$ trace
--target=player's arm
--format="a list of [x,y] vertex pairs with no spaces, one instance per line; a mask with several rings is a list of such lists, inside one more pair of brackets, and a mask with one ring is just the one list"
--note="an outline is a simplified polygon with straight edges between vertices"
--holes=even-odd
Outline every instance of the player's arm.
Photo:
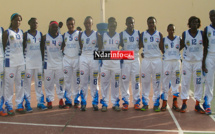
[[26,31],[23,35],[23,54],[25,50],[27,46],[26,40],[27,42],[27,33]]
[[180,44],[180,52],[185,46],[185,32],[182,33],[182,38]]
[[40,47],[41,45],[40,50],[41,48],[42,61],[44,61],[44,53],[45,47],[46,35],[40,37],[43,37],[41,38],[41,42]]
[[[142,32],[140,36],[140,42],[141,40],[140,45],[140,49],[141,49],[145,48],[144,47],[143,38],[144,32]],[[142,58],[144,58],[144,55],[143,50],[142,50],[141,55]]]
[[123,41],[123,32],[121,32],[120,35],[120,39],[119,50],[122,50],[124,46]]
[[163,36],[160,32],[160,38],[159,47],[163,55],[164,51],[163,38]]
[[6,45],[7,47],[8,34],[7,30],[3,32],[2,40],[3,46],[3,50],[5,53]]
[[64,38],[65,38],[65,34],[64,32],[63,39],[63,40],[61,48],[62,52],[64,52],[65,43]]
[[102,40],[102,35],[101,37],[100,33],[97,32],[97,37],[98,47],[98,51],[101,51],[103,47]]
[[141,35],[143,35],[139,33],[139,32],[138,30],[139,38],[139,49],[143,48],[143,44],[141,36],[142,37]]
[[82,33],[80,31],[79,36],[79,40],[80,50],[80,54],[81,56],[83,45],[81,39],[81,37]]
[[206,67],[206,64],[205,63],[208,51],[208,43],[207,32],[207,28],[205,28],[203,34],[202,33],[203,39],[203,47],[204,45],[203,52],[203,56],[202,65],[202,69],[206,74],[208,71]]

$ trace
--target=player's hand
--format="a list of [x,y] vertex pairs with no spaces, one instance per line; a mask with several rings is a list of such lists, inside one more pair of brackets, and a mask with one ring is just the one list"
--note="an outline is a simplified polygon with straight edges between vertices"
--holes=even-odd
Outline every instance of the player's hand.
[[144,54],[142,53],[141,52],[141,57],[144,58]]
[[207,69],[203,64],[202,68],[203,72],[208,73],[208,70]]

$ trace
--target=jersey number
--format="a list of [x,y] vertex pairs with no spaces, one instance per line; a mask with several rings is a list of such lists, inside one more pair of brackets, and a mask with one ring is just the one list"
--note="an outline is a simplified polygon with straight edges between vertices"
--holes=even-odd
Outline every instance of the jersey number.
[[53,40],[52,43],[53,44],[56,46],[56,40]]
[[154,40],[154,38],[152,37],[150,37],[150,42],[153,42]]
[[129,37],[129,41],[132,42],[134,42],[134,37]]
[[90,38],[87,38],[86,40],[86,44],[89,44]]
[[196,39],[192,39],[192,45],[196,45]]

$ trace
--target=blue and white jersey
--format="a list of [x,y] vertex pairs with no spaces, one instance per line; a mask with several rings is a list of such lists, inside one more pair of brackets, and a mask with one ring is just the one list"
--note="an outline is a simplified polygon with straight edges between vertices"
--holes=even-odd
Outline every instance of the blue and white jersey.
[[213,54],[215,57],[215,28],[211,25],[210,25],[206,27],[206,33],[208,40],[208,54]]
[[152,34],[148,33],[148,31],[146,31],[142,33],[142,37],[143,45],[144,46],[143,49],[144,57],[147,58],[158,58],[162,56],[161,53],[159,46],[161,38],[161,36],[160,32],[156,31],[151,35]]
[[202,31],[198,30],[196,36],[194,37],[191,36],[189,30],[188,30],[184,32],[185,37],[184,40],[185,46],[183,50],[183,59],[187,61],[201,61],[203,57],[203,46]]
[[65,47],[64,48],[64,54],[69,57],[71,58],[76,57],[80,56],[79,55],[80,50],[79,39],[79,31],[76,30],[71,34],[68,32],[65,33],[64,36]]
[[9,29],[7,29],[8,37],[5,53],[5,67],[16,67],[20,65],[24,65],[25,64],[23,50],[23,31],[19,29],[18,28],[18,32],[14,32],[13,30]]
[[[119,33],[114,33],[116,34],[112,37],[111,38],[107,32],[105,33],[104,33],[102,37],[103,45],[103,51],[119,50],[119,47],[118,49],[120,42],[120,37]],[[120,60],[103,60],[102,62],[102,66],[104,66],[108,68],[112,68],[116,67],[116,68],[120,67]]]
[[92,55],[93,57],[93,52],[96,50],[98,50],[97,37],[97,33],[96,31],[92,31],[92,32],[88,37],[85,32],[87,31],[84,31],[81,35],[81,41],[83,45],[82,51],[82,55],[89,55],[87,56]]
[[[134,30],[132,34],[131,35],[127,33],[126,29],[125,31],[121,32],[120,35],[121,33],[121,37],[123,48],[123,50],[133,50],[134,52],[134,59],[138,59],[139,57],[139,38],[140,38],[139,36],[140,34],[138,30]],[[126,60],[123,62],[132,62],[132,60]]]
[[31,35],[28,31],[27,33],[25,45],[26,45],[25,52],[26,68],[27,69],[38,69],[42,68],[42,58],[40,46],[41,43],[42,33],[38,31],[37,32],[35,36]]
[[58,36],[54,38],[48,33],[47,35],[46,33],[45,46],[45,52],[44,61],[45,61],[44,65],[44,69],[62,69],[63,65],[63,56],[61,48],[62,47],[63,37],[61,34],[58,34]]
[[175,36],[173,40],[169,39],[168,36],[163,39],[164,45],[164,49],[163,60],[179,60],[181,58],[180,53],[180,38],[179,36]]
[[4,31],[2,27],[0,27],[0,59],[3,59],[4,58],[3,45],[2,38],[3,34],[3,30]]

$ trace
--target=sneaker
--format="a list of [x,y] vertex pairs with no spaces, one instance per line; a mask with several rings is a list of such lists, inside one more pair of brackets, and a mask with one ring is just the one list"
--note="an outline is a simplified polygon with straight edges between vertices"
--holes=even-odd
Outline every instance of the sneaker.
[[162,107],[161,106],[161,111],[166,111],[167,104],[167,100],[163,100]]
[[98,110],[98,105],[93,105],[93,111],[98,111],[99,109]]
[[205,110],[205,114],[209,115],[213,112],[211,112],[211,108],[206,108]]
[[50,109],[52,109],[52,102],[48,102],[47,104],[47,108]]
[[195,111],[202,114],[205,114],[205,111],[199,106],[201,105],[196,105],[195,107]]
[[81,105],[80,111],[81,110],[82,111],[86,111],[86,105]]
[[108,111],[107,110],[107,107],[106,106],[102,106],[102,107],[101,111],[104,112]]
[[23,109],[25,108],[18,108],[20,109],[16,109],[16,112],[21,114],[25,114],[26,112],[27,111]]
[[128,109],[128,104],[123,104],[122,110],[125,111],[129,110]]
[[5,117],[9,115],[2,109],[0,112],[0,116]]
[[160,110],[159,106],[154,106],[153,109],[155,112],[160,112]]
[[9,116],[14,116],[15,114],[16,113],[12,110],[8,110],[7,113]]
[[63,106],[65,107],[63,108],[68,109],[72,107],[72,104],[67,104]]
[[134,107],[135,110],[141,110],[140,105],[139,104],[135,104]]
[[64,108],[64,104],[63,99],[60,99],[59,103],[59,107],[60,109]]
[[33,112],[33,109],[31,108],[30,103],[26,103],[25,106],[26,111],[30,113],[31,112]]
[[180,111],[180,108],[178,107],[177,100],[173,100],[173,102],[172,109],[178,112]]
[[181,113],[185,113],[186,112],[187,106],[185,103],[183,103],[181,108],[180,111]]
[[47,110],[48,108],[43,104],[39,104],[38,103],[37,108],[43,110]]
[[74,108],[79,108],[79,103],[75,103],[74,106]]
[[112,106],[113,110],[117,111],[118,112],[122,110],[118,107],[120,106],[113,106],[113,108]]
[[148,109],[148,105],[144,105],[141,109],[141,111],[146,111]]

